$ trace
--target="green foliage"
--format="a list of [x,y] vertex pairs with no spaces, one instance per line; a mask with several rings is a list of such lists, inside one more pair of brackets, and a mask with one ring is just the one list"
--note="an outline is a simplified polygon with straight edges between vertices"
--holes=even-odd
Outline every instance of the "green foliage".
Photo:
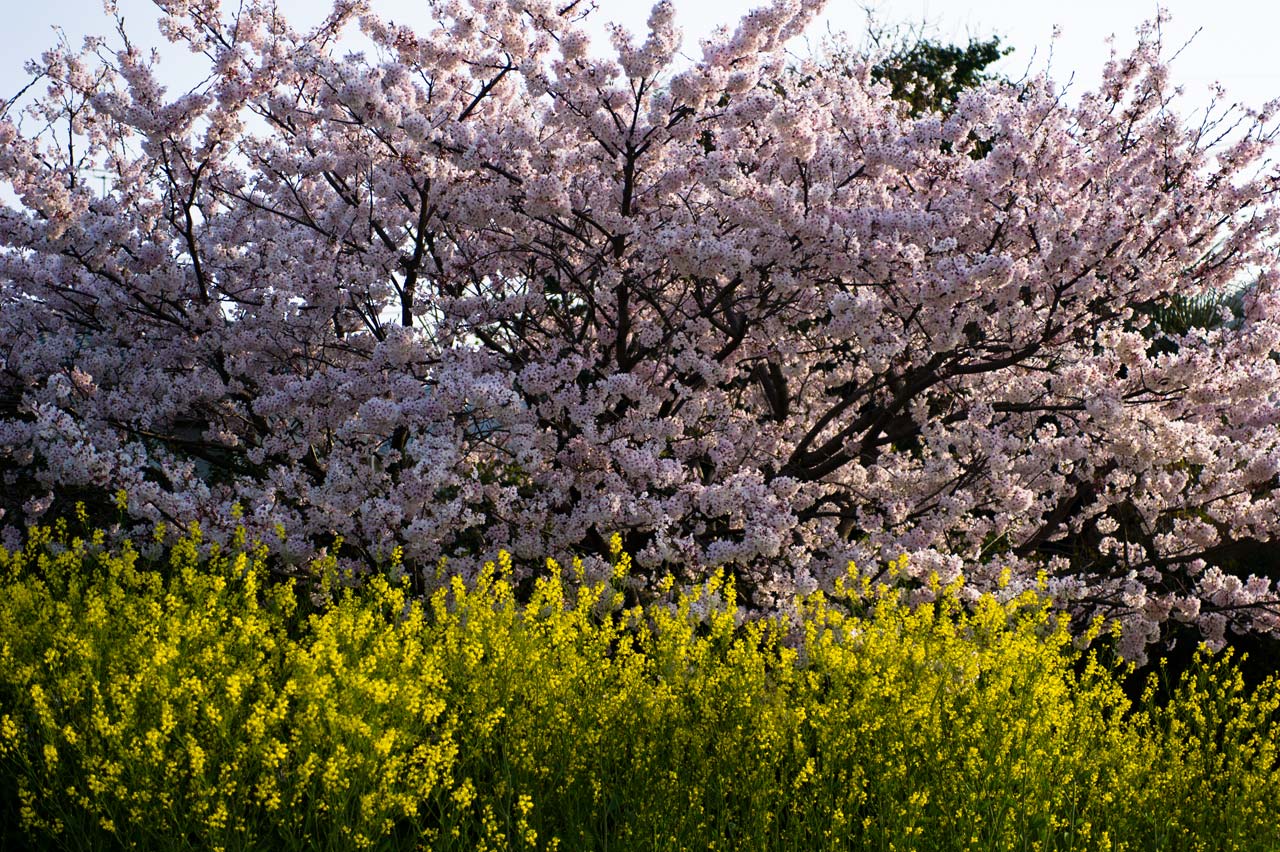
[[1274,680],[1248,691],[1228,659],[1198,662],[1166,701],[1128,702],[1112,668],[1077,650],[1064,626],[1034,594],[960,604],[953,588],[929,587],[934,602],[909,608],[897,592],[871,587],[854,568],[832,596],[799,600],[794,619],[739,622],[732,582],[719,578],[645,607],[624,607],[629,560],[615,537],[613,578],[592,584],[552,563],[527,599],[517,600],[505,557],[468,583],[455,576],[426,602],[381,575],[343,583],[333,560],[316,563],[311,587],[268,583],[264,551],[239,540],[229,548],[209,547],[195,527],[162,558],[148,561],[132,546],[111,552],[100,536],[71,537],[64,526],[32,529],[22,552],[0,554],[0,786],[26,843],[62,848],[593,849],[1207,849],[1271,849],[1280,833],[1275,727],[1280,699]]
[[986,40],[971,39],[965,47],[923,39],[895,46],[888,57],[872,69],[872,79],[889,84],[892,98],[907,104],[913,117],[936,111],[948,112],[961,93],[998,77],[987,70],[990,65],[1012,52],[1013,48],[1001,46],[999,37],[993,36]]
[[1212,292],[1192,296],[1172,295],[1162,302],[1144,307],[1143,311],[1149,315],[1160,332],[1170,335],[1182,335],[1195,328],[1210,330],[1223,327],[1239,320],[1243,315],[1244,289],[1227,292]]
[[870,68],[871,80],[889,85],[891,98],[905,104],[910,115],[917,117],[931,112],[950,113],[962,92],[1004,78],[988,69],[992,64],[1013,52],[1013,47],[1002,46],[997,35],[984,40],[972,39],[964,46],[940,42],[924,36],[921,31],[899,27],[885,27],[869,16],[864,40],[861,46],[837,40],[813,75],[796,74],[791,81],[805,87],[827,74],[849,75],[871,55],[884,57]]

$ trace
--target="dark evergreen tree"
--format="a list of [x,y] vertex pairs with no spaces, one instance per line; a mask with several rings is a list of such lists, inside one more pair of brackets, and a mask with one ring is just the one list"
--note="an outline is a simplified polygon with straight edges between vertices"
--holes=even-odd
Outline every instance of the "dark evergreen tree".
[[[891,49],[889,56],[872,68],[872,78],[890,85],[893,98],[909,105],[912,116],[934,111],[948,112],[962,92],[1000,77],[988,69],[992,64],[1012,52],[1013,48],[1001,45],[998,35],[985,40],[971,39],[967,45],[946,44],[929,39],[918,39],[912,42],[901,41]],[[873,28],[871,36],[873,42],[879,40]]]

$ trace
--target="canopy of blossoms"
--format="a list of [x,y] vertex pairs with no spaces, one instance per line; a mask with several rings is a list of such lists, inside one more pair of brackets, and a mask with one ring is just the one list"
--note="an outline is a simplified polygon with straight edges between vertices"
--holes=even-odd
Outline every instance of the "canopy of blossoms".
[[[124,488],[133,522],[195,519],[225,531],[238,505],[250,530],[297,560],[341,539],[344,559],[372,564],[402,545],[408,564],[469,566],[507,548],[529,572],[549,553],[607,556],[609,535],[621,532],[643,578],[694,579],[728,565],[756,609],[770,610],[846,571],[910,552],[906,581],[961,576],[970,594],[993,588],[1007,567],[1015,590],[1043,581],[1065,606],[1118,619],[1134,658],[1170,618],[1195,623],[1217,644],[1229,628],[1280,633],[1276,585],[1221,557],[1234,542],[1272,540],[1280,524],[1280,373],[1270,108],[1187,121],[1176,112],[1154,25],[1107,65],[1100,89],[1068,101],[1048,78],[982,84],[945,111],[912,117],[863,66],[794,65],[782,47],[820,11],[817,0],[779,0],[705,42],[695,62],[675,60],[680,38],[669,1],[655,6],[643,41],[617,30],[608,56],[591,55],[583,4],[569,0],[433,0],[434,28],[413,32],[345,0],[314,30],[294,31],[267,0],[221,7],[219,0],[158,0],[163,35],[207,60],[208,78],[191,92],[167,93],[158,65],[123,36],[47,51],[36,66],[48,91],[0,119],[0,181],[21,202],[0,208],[0,506],[11,531],[66,499],[102,501]],[[1232,287],[1253,281],[1240,321],[1163,337],[1146,310],[1166,299]],[[337,42],[354,25],[373,48],[357,55]]]

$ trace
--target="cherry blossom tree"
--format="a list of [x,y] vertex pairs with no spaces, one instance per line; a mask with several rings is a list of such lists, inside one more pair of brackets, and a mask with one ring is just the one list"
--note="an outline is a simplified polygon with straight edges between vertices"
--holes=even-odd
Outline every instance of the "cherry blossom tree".
[[[1279,523],[1278,300],[1274,284],[1275,174],[1268,166],[1272,110],[1215,110],[1192,122],[1177,114],[1155,23],[1140,30],[1132,54],[1112,57],[1099,90],[1068,99],[1048,78],[982,82],[940,111],[911,111],[873,78],[874,56],[833,75],[783,49],[819,12],[817,0],[779,0],[704,41],[699,59],[683,61],[671,3],[658,3],[642,40],[616,29],[608,55],[594,54],[575,0],[432,0],[435,28],[414,32],[344,0],[314,29],[293,30],[269,1],[156,0],[163,36],[207,60],[208,78],[190,92],[168,93],[156,62],[125,35],[47,51],[34,65],[48,92],[0,120],[0,178],[21,203],[0,208],[0,459],[5,522],[16,526],[69,499],[109,500],[122,488],[135,522],[196,519],[225,532],[237,505],[251,531],[298,560],[341,537],[343,559],[372,565],[401,545],[408,565],[468,567],[506,547],[529,572],[547,555],[582,553],[597,567],[619,531],[644,581],[673,572],[685,582],[727,565],[755,608],[768,611],[858,565],[874,574],[887,558],[910,552],[906,583],[963,577],[967,592],[1043,585],[1065,606],[1119,620],[1126,654],[1139,658],[1168,621],[1194,623],[1216,644],[1232,629],[1280,633],[1273,579],[1218,558],[1230,545],[1273,540]],[[1228,288],[1255,279],[1237,322],[1151,334],[1149,306]],[[349,52],[355,27],[368,49]]]

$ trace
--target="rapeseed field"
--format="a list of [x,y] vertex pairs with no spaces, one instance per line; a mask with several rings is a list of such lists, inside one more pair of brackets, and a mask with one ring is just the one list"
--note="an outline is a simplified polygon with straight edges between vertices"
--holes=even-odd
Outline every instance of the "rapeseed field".
[[1201,655],[1166,696],[1128,700],[1102,635],[1086,651],[1037,594],[961,604],[952,588],[935,585],[932,603],[909,607],[900,593],[851,577],[831,594],[803,598],[793,619],[743,620],[731,581],[720,577],[642,605],[626,605],[628,558],[615,538],[613,577],[597,582],[551,563],[530,594],[517,595],[506,556],[468,582],[445,574],[429,598],[414,597],[391,564],[385,574],[344,579],[331,558],[315,562],[308,581],[273,579],[266,549],[239,536],[227,547],[209,545],[194,525],[171,547],[145,541],[109,547],[102,532],[76,535],[62,523],[31,529],[21,550],[0,554],[0,840],[14,848],[182,850],[934,850],[1263,850],[1280,848],[1277,684],[1246,687],[1229,654]]

